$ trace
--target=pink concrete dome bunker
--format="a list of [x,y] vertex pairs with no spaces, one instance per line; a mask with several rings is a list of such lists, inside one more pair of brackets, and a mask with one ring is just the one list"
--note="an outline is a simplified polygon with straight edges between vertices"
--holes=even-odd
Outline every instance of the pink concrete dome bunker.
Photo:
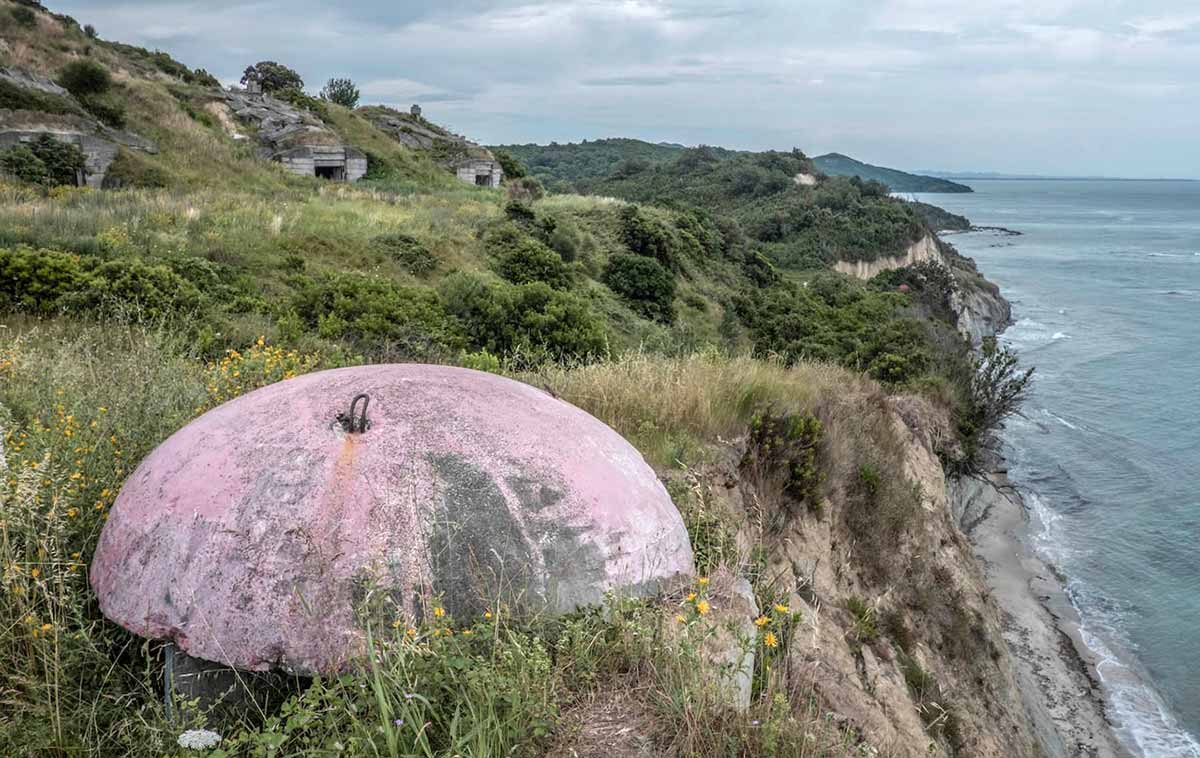
[[600,602],[609,590],[640,595],[655,592],[666,579],[693,573],[693,553],[681,517],[663,486],[638,452],[603,422],[539,389],[503,377],[464,369],[413,364],[355,367],[314,373],[257,390],[206,413],[161,444],[125,482],[100,538],[90,574],[103,614],[140,636],[171,641],[191,656],[247,670],[274,669],[306,674],[335,672],[364,650],[363,618],[417,618],[429,597],[440,597],[452,615],[469,620],[497,597],[557,613]]

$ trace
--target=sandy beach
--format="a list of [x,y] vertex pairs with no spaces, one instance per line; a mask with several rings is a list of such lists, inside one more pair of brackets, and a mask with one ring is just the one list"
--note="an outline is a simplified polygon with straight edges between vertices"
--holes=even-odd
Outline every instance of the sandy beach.
[[1042,744],[1051,758],[1083,756],[1098,758],[1129,758],[1133,754],[1120,743],[1106,715],[1094,657],[1080,638],[1078,616],[1068,600],[1062,582],[1051,567],[1038,558],[1029,542],[1030,513],[1000,464],[994,473],[961,481],[958,501],[962,509],[958,517],[985,569],[986,575],[1002,614],[1005,638],[1016,661],[1023,700]]

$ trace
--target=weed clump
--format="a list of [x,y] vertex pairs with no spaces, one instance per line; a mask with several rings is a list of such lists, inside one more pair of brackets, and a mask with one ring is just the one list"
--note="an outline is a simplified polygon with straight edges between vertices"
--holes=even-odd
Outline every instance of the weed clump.
[[754,415],[750,422],[747,448],[741,463],[741,471],[749,473],[758,484],[760,492],[775,494],[784,505],[774,526],[778,530],[787,520],[798,518],[806,512],[821,514],[821,488],[824,478],[820,465],[820,452],[824,429],[821,421],[811,414],[803,413],[780,414],[769,408]]

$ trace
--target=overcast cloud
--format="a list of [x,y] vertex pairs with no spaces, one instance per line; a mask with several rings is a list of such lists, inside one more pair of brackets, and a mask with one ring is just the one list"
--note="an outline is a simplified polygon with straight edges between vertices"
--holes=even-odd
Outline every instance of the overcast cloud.
[[566,141],[615,136],[754,149],[799,147],[812,154],[836,150],[876,163],[906,168],[1136,176],[1200,176],[1200,7],[1192,0],[742,0],[496,0],[344,0],[338,4],[301,0],[47,0],[48,6],[96,26],[102,37],[165,50],[192,67],[204,67],[227,82],[237,81],[244,66],[266,58],[296,67],[314,92],[329,76],[349,76],[359,83],[366,101],[402,106],[419,101],[430,118],[485,143]]

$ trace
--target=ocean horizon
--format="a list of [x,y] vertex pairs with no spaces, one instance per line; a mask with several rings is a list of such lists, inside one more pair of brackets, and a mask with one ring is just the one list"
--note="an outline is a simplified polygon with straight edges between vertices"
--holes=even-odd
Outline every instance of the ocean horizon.
[[1122,180],[970,179],[973,195],[917,195],[918,199],[966,216],[976,225],[1018,230],[1020,237],[982,231],[946,236],[1012,301],[1014,322],[1001,338],[1037,370],[1029,402],[1002,434],[1011,475],[1031,511],[1033,549],[1066,577],[1066,589],[1082,620],[1082,638],[1099,659],[1098,670],[1111,719],[1119,735],[1133,753],[1156,758],[1200,757],[1200,678],[1192,651],[1200,638],[1200,565],[1192,556],[1200,528],[1200,471],[1192,465],[1200,439],[1200,405],[1196,402],[1200,349],[1200,183],[1182,180]]

